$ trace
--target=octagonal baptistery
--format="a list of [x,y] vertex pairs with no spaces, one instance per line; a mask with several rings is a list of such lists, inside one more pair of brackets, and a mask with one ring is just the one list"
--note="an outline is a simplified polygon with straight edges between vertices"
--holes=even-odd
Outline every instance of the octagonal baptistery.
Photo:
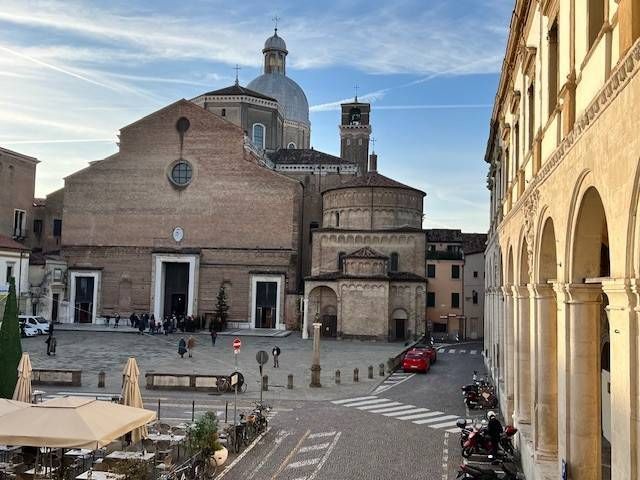
[[380,174],[375,171],[371,171],[362,176],[357,177],[343,184],[328,189],[323,192],[323,228],[338,228],[348,230],[379,230],[396,229],[406,227],[421,229],[423,216],[423,200],[425,193],[417,189],[410,187]]

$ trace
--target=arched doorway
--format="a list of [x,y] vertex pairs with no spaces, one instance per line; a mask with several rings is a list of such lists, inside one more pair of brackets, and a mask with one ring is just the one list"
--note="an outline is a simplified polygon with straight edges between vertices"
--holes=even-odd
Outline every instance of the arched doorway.
[[607,221],[601,197],[593,186],[585,191],[581,201],[572,237],[571,266],[570,274],[571,282],[567,289],[570,299],[569,306],[570,338],[569,378],[570,394],[569,419],[570,439],[570,469],[576,478],[594,478],[611,479],[610,444],[604,436],[603,423],[610,422],[610,404],[602,405],[609,400],[602,392],[601,341],[603,335],[603,319],[606,315],[607,300],[602,291],[602,279],[610,276],[610,259]]
[[337,337],[337,295],[331,288],[324,286],[313,288],[309,295],[309,314],[315,323],[317,321],[323,325],[320,330],[323,337]]
[[557,371],[558,367],[557,348],[557,299],[551,282],[555,282],[557,278],[557,259],[556,238],[554,224],[552,218],[547,218],[543,227],[539,243],[537,267],[537,281],[534,285],[535,294],[536,318],[535,332],[536,336],[535,347],[535,356],[537,365],[534,397],[537,407],[535,411],[535,430],[534,446],[537,457],[548,458],[555,458],[558,450],[558,382]]
[[515,337],[517,344],[515,352],[516,356],[517,379],[516,386],[517,410],[517,421],[521,424],[530,424],[532,405],[531,398],[531,370],[530,341],[530,305],[529,292],[527,286],[530,282],[530,274],[529,253],[527,240],[523,237],[520,249],[518,286],[514,289],[517,325],[517,332]]
[[402,341],[406,340],[407,336],[407,332],[408,318],[407,312],[403,309],[400,308],[393,311],[392,316],[392,323],[390,329],[392,333],[392,338],[397,341]]

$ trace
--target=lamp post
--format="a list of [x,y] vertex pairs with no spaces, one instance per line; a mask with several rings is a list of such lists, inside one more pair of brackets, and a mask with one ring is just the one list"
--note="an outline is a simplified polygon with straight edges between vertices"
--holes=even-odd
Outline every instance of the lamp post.
[[316,322],[313,323],[314,332],[313,341],[313,353],[311,371],[311,380],[310,387],[321,387],[320,378],[321,367],[320,364],[320,331],[321,323],[318,322],[316,316]]

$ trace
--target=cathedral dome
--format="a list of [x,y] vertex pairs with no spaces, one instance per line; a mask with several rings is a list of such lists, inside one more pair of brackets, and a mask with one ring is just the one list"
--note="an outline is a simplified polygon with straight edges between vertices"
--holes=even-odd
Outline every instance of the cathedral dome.
[[285,119],[288,120],[309,124],[309,105],[305,94],[301,87],[293,80],[281,73],[265,73],[250,82],[246,87],[250,89],[276,99],[283,110]]

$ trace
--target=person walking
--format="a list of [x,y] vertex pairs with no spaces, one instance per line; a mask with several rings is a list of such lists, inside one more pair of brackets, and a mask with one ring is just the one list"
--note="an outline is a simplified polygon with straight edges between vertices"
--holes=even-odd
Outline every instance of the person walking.
[[139,335],[144,333],[146,327],[146,323],[144,319],[145,317],[143,314],[138,320],[138,333]]
[[151,316],[149,322],[149,328],[150,332],[152,335],[155,334],[156,324],[154,314],[151,314]]
[[192,358],[192,352],[195,347],[196,343],[195,339],[193,336],[189,336],[187,343],[188,357],[191,358]]
[[114,328],[118,328],[119,327],[120,317],[119,313],[117,311],[114,317]]
[[279,358],[281,351],[280,349],[277,345],[273,347],[272,353],[274,361],[274,368],[279,368]]
[[132,312],[129,318],[129,326],[134,327],[134,329],[137,325],[136,324],[136,317],[137,319],[135,312]]
[[178,345],[178,353],[182,359],[183,357],[184,359],[184,355],[187,351],[186,346],[186,342],[184,338],[180,338]]
[[216,341],[217,337],[217,332],[212,328],[210,333],[211,333],[212,346],[215,346]]
[[108,315],[105,315],[105,323],[107,328],[109,327],[110,321],[110,315],[106,314]]
[[489,411],[487,415],[488,419],[487,432],[491,440],[492,448],[491,454],[495,457],[498,453],[498,449],[501,437],[503,432],[503,428],[501,422],[497,418],[496,414],[492,411]]
[[55,355],[56,349],[56,344],[57,342],[54,336],[50,333],[47,339],[45,342],[47,345],[47,355],[50,356],[51,354]]

